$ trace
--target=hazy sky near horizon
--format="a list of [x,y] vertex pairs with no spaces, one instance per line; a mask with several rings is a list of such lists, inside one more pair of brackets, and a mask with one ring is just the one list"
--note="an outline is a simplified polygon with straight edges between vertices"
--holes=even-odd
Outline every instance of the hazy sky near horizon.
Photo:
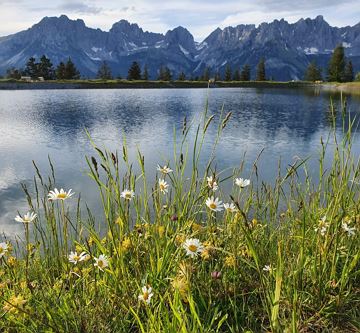
[[64,13],[72,19],[82,18],[87,26],[108,31],[114,23],[124,18],[132,23],[137,23],[145,30],[164,33],[168,30],[180,25],[186,27],[194,36],[197,41],[201,41],[217,27],[235,26],[239,24],[258,24],[283,18],[290,22],[294,22],[302,18],[309,17],[313,18],[319,15],[323,15],[326,21],[335,26],[356,25],[360,20],[360,0],[256,0],[172,0],[104,0],[100,1],[92,0],[54,0],[50,2],[46,0],[31,1],[27,0],[0,0],[0,37],[24,30],[41,20],[45,16],[59,16]]

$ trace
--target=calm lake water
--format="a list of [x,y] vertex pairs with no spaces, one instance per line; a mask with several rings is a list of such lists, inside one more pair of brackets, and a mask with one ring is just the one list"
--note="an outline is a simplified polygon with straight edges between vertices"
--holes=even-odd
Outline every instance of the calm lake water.
[[[34,159],[44,175],[49,174],[48,155],[55,164],[57,187],[72,188],[96,212],[99,206],[96,187],[86,174],[87,170],[85,155],[95,155],[85,132],[86,128],[98,146],[121,150],[122,144],[122,134],[126,135],[131,159],[135,162],[137,146],[144,153],[146,166],[150,177],[155,176],[157,164],[172,156],[174,125],[180,132],[185,115],[189,121],[201,117],[209,93],[209,115],[214,114],[218,117],[223,104],[225,113],[231,111],[233,115],[224,133],[216,154],[216,165],[218,170],[231,167],[238,167],[246,154],[246,162],[243,177],[249,176],[252,164],[261,150],[265,149],[259,162],[261,179],[271,181],[276,175],[279,157],[284,167],[293,162],[295,157],[310,158],[310,165],[315,167],[320,144],[320,138],[328,135],[330,127],[329,112],[329,95],[312,90],[278,89],[227,88],[223,89],[207,89],[70,90],[0,91],[0,232],[12,236],[22,231],[22,226],[13,220],[18,211],[27,212],[26,200],[20,186],[21,181],[31,187],[35,171],[32,164]],[[205,161],[216,134],[216,122],[210,126],[208,138],[205,142],[203,161]],[[352,118],[360,115],[360,100],[348,96],[348,110]],[[360,153],[360,140],[355,132],[354,153]],[[341,117],[337,117],[340,134]],[[334,97],[335,104],[339,105],[339,97]]]

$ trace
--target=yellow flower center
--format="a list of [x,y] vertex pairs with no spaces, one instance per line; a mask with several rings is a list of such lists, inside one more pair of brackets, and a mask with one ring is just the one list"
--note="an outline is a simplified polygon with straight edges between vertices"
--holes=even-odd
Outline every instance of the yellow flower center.
[[165,190],[165,185],[164,184],[160,184],[160,188],[161,190]]
[[126,193],[125,196],[126,199],[131,199],[131,193]]
[[76,261],[77,261],[81,258],[77,255],[76,255],[72,258]]
[[193,245],[189,245],[189,247],[188,247],[191,252],[196,252],[198,248],[197,246],[192,244]]
[[4,252],[4,250],[1,246],[0,249],[0,254]]
[[217,207],[217,205],[216,204],[212,202],[213,203],[210,203],[209,207],[212,209],[216,209]]
[[60,193],[56,196],[60,199],[65,199],[67,196],[67,194],[65,193]]
[[97,264],[98,264],[98,267],[102,268],[104,266],[104,262],[101,260],[99,260]]
[[143,299],[146,300],[149,298],[149,293],[148,292],[144,292],[143,295]]

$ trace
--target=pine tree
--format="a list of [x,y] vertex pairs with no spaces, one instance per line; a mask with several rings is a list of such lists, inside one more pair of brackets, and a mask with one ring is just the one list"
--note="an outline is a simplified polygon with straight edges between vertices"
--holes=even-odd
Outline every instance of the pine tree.
[[233,76],[233,81],[240,81],[240,75],[241,77],[240,73],[240,70],[238,69],[236,69]]
[[351,60],[349,60],[346,64],[344,72],[344,82],[350,82],[354,81],[354,75],[353,66]]
[[6,78],[14,79],[19,80],[21,77],[21,71],[17,69],[14,67],[7,69],[6,74]]
[[345,78],[344,79],[345,69],[345,63],[344,46],[340,45],[335,48],[332,56],[329,63],[328,72],[328,81],[333,82],[343,82]]
[[172,77],[170,69],[166,66],[161,66],[159,72],[158,80],[163,81],[171,81]]
[[265,59],[263,58],[261,58],[257,66],[256,81],[266,81],[266,76],[265,63]]
[[55,72],[53,67],[53,63],[52,65],[51,60],[44,55],[40,58],[40,63],[37,64],[38,71],[37,75],[38,77],[42,77],[46,80],[53,80],[55,76]]
[[225,81],[231,81],[232,74],[231,67],[229,64],[227,64],[225,70],[225,78],[224,76]]
[[146,81],[150,80],[149,79],[148,66],[145,64],[144,66],[142,79]]
[[34,78],[38,77],[38,63],[37,65],[36,60],[34,57],[30,57],[26,64],[25,70],[24,71],[24,75],[31,76],[29,77]]
[[80,77],[80,73],[77,69],[75,65],[72,61],[70,57],[69,56],[68,60],[65,65],[64,75],[64,79],[70,80],[79,79]]
[[141,80],[141,70],[139,64],[135,61],[134,61],[128,71],[128,74],[127,79],[130,80]]
[[203,74],[201,78],[202,81],[209,81],[210,77],[210,69],[207,65],[204,70]]
[[56,69],[55,73],[56,77],[58,80],[62,80],[65,79],[65,70],[66,68],[64,63],[62,62],[60,62]]
[[186,80],[186,76],[184,72],[183,71],[179,74],[178,79],[178,81],[185,81]]
[[219,71],[217,71],[215,75],[215,81],[221,81],[221,76]]
[[310,81],[314,82],[317,81],[321,81],[322,79],[321,69],[317,67],[316,63],[313,60],[308,66],[304,77],[305,81]]
[[355,82],[360,82],[360,72],[358,72],[355,77]]
[[112,79],[112,75],[111,70],[106,61],[103,61],[99,69],[97,74],[97,78],[104,80],[110,80]]
[[245,64],[242,69],[240,77],[241,82],[242,81],[250,81],[250,66],[247,64]]

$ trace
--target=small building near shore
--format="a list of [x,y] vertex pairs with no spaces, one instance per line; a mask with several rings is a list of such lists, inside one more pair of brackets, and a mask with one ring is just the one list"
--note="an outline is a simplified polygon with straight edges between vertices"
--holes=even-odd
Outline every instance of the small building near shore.
[[32,78],[29,76],[21,76],[20,80],[23,81],[28,82],[32,82]]

